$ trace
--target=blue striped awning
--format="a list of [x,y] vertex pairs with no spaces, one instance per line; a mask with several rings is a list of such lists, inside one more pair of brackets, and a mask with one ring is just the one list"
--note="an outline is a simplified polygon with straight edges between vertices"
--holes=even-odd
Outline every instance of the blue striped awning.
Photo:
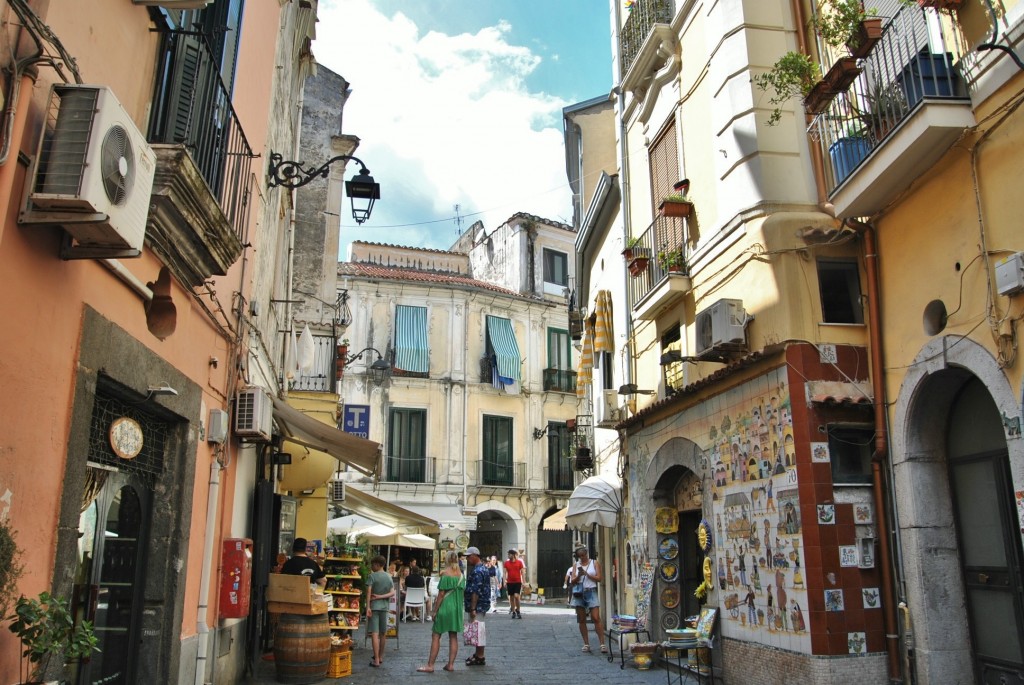
[[486,319],[488,337],[495,357],[498,374],[506,383],[519,382],[521,361],[520,353],[511,321],[507,319],[488,315]]
[[394,369],[417,373],[429,373],[429,359],[427,333],[427,311],[425,307],[397,305],[396,310],[396,324]]

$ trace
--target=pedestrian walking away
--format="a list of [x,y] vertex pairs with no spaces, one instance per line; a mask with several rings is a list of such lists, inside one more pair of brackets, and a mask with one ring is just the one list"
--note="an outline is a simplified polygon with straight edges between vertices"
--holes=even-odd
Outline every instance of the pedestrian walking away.
[[587,624],[588,614],[594,625],[594,630],[602,653],[607,653],[607,648],[603,640],[604,633],[600,613],[600,603],[598,591],[598,583],[602,581],[602,573],[600,563],[590,558],[589,551],[585,545],[579,545],[576,550],[577,560],[571,580],[572,597],[569,605],[575,608],[579,630],[583,641],[582,651],[586,653],[591,652]]
[[508,550],[508,560],[504,563],[505,579],[505,583],[509,599],[511,617],[521,619],[521,609],[520,598],[523,580],[523,574],[525,566],[520,558],[519,560],[517,550],[513,548]]
[[367,595],[366,602],[367,632],[370,637],[373,653],[373,657],[370,662],[370,667],[380,667],[382,663],[386,639],[389,601],[396,594],[394,582],[389,574],[383,570],[386,561],[383,556],[377,555],[371,561],[371,572],[367,579]]
[[418,667],[416,671],[432,673],[440,647],[441,634],[447,633],[449,640],[449,651],[448,660],[444,670],[453,672],[457,656],[459,635],[464,627],[464,618],[463,614],[466,584],[461,571],[457,551],[447,551],[445,558],[446,566],[440,577],[438,588],[438,595],[433,606],[433,623],[430,648],[427,665]]
[[491,574],[491,589],[492,607],[491,612],[495,614],[498,610],[498,604],[500,596],[500,591],[504,584],[504,575],[501,563],[496,556],[492,555],[487,561]]
[[[469,616],[469,621],[474,622],[485,616],[490,607],[490,575],[486,565],[482,562],[479,549],[475,547],[470,547],[466,549],[467,567],[467,576],[464,600],[464,607]],[[466,660],[466,664],[472,666],[485,666],[485,644],[477,644],[475,653]]]

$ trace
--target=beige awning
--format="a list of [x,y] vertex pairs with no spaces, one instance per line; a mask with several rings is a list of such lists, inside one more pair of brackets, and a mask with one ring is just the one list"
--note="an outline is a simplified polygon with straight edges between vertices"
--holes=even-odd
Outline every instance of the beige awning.
[[567,512],[567,508],[563,508],[542,521],[542,530],[555,531],[560,531],[567,530],[566,516]]
[[307,447],[325,452],[336,459],[373,478],[378,478],[380,473],[380,444],[342,431],[331,425],[322,422],[289,405],[281,399],[273,398],[273,415],[284,436],[291,441]]
[[396,529],[396,532],[405,533],[435,534],[439,532],[438,521],[352,487],[346,487],[345,501],[341,504],[347,510],[374,520]]

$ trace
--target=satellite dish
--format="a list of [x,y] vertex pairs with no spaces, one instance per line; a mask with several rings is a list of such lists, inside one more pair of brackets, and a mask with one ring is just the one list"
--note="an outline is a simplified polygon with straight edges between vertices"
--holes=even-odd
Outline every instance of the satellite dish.
[[944,330],[947,322],[947,312],[944,304],[942,300],[937,299],[929,302],[924,309],[923,318],[923,324],[925,333],[930,336],[934,336]]

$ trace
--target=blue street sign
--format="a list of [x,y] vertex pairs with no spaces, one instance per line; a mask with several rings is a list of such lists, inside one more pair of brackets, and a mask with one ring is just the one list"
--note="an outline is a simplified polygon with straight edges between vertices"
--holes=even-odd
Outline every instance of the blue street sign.
[[368,405],[345,404],[343,416],[343,430],[349,433],[365,439],[369,437],[370,414]]

